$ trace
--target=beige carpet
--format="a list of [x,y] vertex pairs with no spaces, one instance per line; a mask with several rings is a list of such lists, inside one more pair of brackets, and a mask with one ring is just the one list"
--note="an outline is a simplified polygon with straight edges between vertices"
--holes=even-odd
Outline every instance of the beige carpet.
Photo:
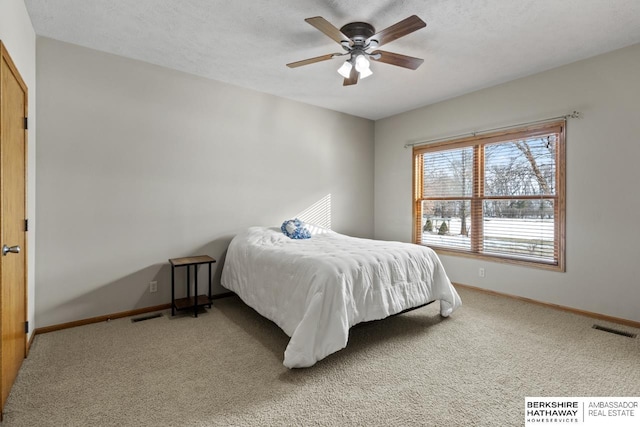
[[[462,289],[463,307],[447,320],[438,315],[438,303],[406,314],[354,328],[348,347],[307,369],[288,370],[280,363],[289,338],[274,325],[253,312],[235,297],[217,300],[213,309],[197,318],[165,316],[137,323],[122,319],[37,336],[6,405],[4,426],[280,426],[284,425],[435,426],[498,426],[524,425],[524,396],[640,396],[640,338],[628,338],[592,329],[594,320],[514,300]],[[631,332],[640,333],[629,327],[607,324]]]

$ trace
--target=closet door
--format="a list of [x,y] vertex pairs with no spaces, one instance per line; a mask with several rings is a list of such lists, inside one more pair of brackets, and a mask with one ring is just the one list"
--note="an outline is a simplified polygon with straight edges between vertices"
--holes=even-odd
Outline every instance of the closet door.
[[0,410],[4,409],[5,403],[26,353],[26,304],[27,300],[26,229],[26,206],[27,136],[26,132],[27,88],[2,43],[0,42],[1,61],[0,68],[0,249],[0,313],[1,345],[0,360],[1,364],[0,381],[1,393]]

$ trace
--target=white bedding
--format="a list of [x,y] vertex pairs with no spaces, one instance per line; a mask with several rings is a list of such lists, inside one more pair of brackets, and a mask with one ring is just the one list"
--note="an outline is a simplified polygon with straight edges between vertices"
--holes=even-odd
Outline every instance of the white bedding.
[[252,227],[237,235],[229,245],[221,279],[222,285],[237,294],[248,305],[265,317],[273,321],[291,338],[284,355],[284,365],[290,368],[307,367],[346,346],[350,327],[361,322],[380,319],[434,300],[440,300],[440,314],[448,317],[462,302],[451,284],[436,253],[428,247],[404,243],[354,238],[326,230],[314,233],[310,239],[292,240],[276,228]]

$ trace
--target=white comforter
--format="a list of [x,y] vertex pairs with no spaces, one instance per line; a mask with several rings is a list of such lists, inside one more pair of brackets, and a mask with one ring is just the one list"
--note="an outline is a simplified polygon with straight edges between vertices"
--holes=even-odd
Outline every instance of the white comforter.
[[326,230],[305,240],[292,240],[276,228],[253,227],[236,236],[229,245],[221,279],[223,286],[239,295],[244,302],[265,317],[273,321],[291,338],[284,355],[284,365],[290,368],[307,367],[346,346],[350,327],[361,322],[379,319],[439,299],[441,316],[449,316],[462,302],[451,284],[436,253],[427,247],[404,243],[354,238]]

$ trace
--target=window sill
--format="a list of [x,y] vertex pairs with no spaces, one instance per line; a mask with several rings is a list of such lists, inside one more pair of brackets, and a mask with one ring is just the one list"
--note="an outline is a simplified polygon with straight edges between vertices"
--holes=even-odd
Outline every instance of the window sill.
[[475,259],[483,260],[526,267],[558,272],[566,272],[565,268],[562,262],[555,264],[541,262],[500,256],[494,255],[482,254],[460,251],[429,246],[433,250],[439,255],[454,256]]

